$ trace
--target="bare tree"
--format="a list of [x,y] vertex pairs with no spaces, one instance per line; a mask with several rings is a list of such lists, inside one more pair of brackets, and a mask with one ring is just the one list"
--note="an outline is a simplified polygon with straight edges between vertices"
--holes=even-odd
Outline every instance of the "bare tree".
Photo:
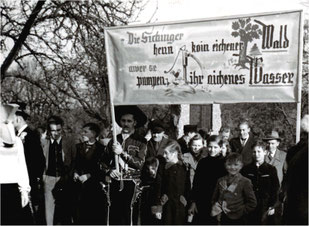
[[[104,41],[104,28],[109,26],[124,25],[135,20],[142,7],[141,0],[123,1],[97,1],[93,0],[85,1],[59,1],[37,2],[22,0],[15,2],[4,0],[1,7],[1,40],[1,48],[4,52],[8,52],[9,47],[8,43],[14,43],[15,48],[14,55],[8,53],[0,68],[6,73],[2,73],[2,87],[6,87],[1,93],[3,100],[18,99],[29,103],[32,96],[40,97],[42,104],[37,103],[33,107],[34,112],[43,106],[45,102],[53,109],[64,110],[80,107],[91,117],[103,122],[108,119],[109,96]],[[31,92],[39,94],[26,97]],[[15,64],[9,64],[13,59]],[[37,9],[40,2],[40,10]],[[14,87],[14,91],[9,89]],[[36,12],[35,17],[32,15]]]

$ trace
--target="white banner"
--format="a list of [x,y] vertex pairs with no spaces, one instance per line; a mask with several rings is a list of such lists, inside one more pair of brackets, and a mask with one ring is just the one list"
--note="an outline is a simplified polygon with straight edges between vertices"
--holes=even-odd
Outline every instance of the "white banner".
[[116,105],[149,104],[192,104],[215,103],[264,102],[297,102],[298,98],[299,80],[301,76],[300,68],[301,22],[301,11],[260,14],[193,21],[114,27],[105,28],[105,41],[111,100]]

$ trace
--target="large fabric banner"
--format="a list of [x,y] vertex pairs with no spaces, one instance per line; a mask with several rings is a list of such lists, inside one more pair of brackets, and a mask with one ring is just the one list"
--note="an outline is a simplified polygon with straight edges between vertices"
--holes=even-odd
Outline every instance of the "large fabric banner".
[[219,18],[203,20],[115,27],[105,28],[105,40],[111,101],[116,105],[145,104],[193,104],[216,103],[263,102],[296,102],[298,98],[298,87],[301,76],[300,68],[301,24],[301,11],[291,11],[287,12],[271,13]]

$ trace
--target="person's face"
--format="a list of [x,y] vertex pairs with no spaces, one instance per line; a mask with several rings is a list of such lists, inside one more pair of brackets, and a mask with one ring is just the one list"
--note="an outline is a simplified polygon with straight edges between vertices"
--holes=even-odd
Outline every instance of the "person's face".
[[84,142],[88,141],[93,142],[95,141],[96,136],[95,132],[89,129],[89,127],[86,127],[82,129],[82,137]]
[[160,132],[162,133],[152,133],[152,138],[155,142],[159,142],[163,139],[164,133],[164,131]]
[[233,176],[239,173],[243,165],[242,162],[238,161],[237,162],[233,162],[227,161],[225,164],[226,169],[228,173],[228,174]]
[[222,132],[221,137],[222,135],[222,140],[224,141],[228,141],[229,140],[230,132]]
[[131,114],[125,114],[127,115],[123,115],[120,120],[120,125],[122,128],[122,132],[125,133],[129,134],[129,133],[133,132],[136,125],[136,121],[134,120],[134,116]]
[[226,156],[227,150],[227,148],[225,144],[223,144],[221,148],[222,155],[225,156]]
[[195,132],[190,132],[189,131],[188,136],[190,139],[194,137],[196,134]]
[[52,139],[57,140],[59,139],[62,133],[62,127],[59,123],[59,125],[54,124],[50,124],[50,135]]
[[191,149],[193,153],[198,154],[200,153],[201,149],[202,147],[203,149],[203,142],[200,138],[200,140],[193,140],[191,145]]
[[255,146],[257,147],[254,147],[253,152],[253,158],[256,162],[261,163],[263,163],[265,158],[266,152],[267,151],[263,150],[263,148],[259,146]]
[[271,140],[267,141],[267,146],[269,151],[273,152],[276,151],[276,150],[279,145],[279,141],[277,140]]
[[208,148],[209,155],[212,157],[217,156],[220,152],[221,151],[220,147],[218,143],[213,141],[214,142],[211,142],[209,143],[207,148]]
[[166,162],[176,162],[174,161],[178,158],[177,156],[177,152],[170,152],[169,150],[165,149],[163,155],[164,159],[165,157]]
[[156,176],[157,171],[157,167],[153,165],[150,165],[148,168],[149,176],[153,178],[157,177]]
[[247,124],[241,124],[239,127],[240,137],[244,139],[248,138],[250,130],[250,129]]

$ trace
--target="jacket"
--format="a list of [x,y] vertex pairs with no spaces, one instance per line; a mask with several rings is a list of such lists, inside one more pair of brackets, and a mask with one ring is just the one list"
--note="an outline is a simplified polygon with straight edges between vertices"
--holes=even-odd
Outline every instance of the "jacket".
[[213,194],[212,203],[221,202],[225,201],[227,206],[225,207],[231,211],[227,213],[226,212],[226,216],[231,219],[239,219],[250,212],[253,211],[257,204],[252,185],[251,181],[240,174],[237,174],[234,181],[231,185],[227,186],[227,181],[228,175],[218,179],[215,190]]
[[230,141],[231,151],[234,152],[240,153],[242,156],[244,165],[247,165],[251,163],[252,161],[252,154],[253,154],[252,150],[252,146],[255,142],[255,140],[252,134],[250,132],[249,137],[244,147],[241,143],[240,141],[240,137],[234,138],[233,137]]

